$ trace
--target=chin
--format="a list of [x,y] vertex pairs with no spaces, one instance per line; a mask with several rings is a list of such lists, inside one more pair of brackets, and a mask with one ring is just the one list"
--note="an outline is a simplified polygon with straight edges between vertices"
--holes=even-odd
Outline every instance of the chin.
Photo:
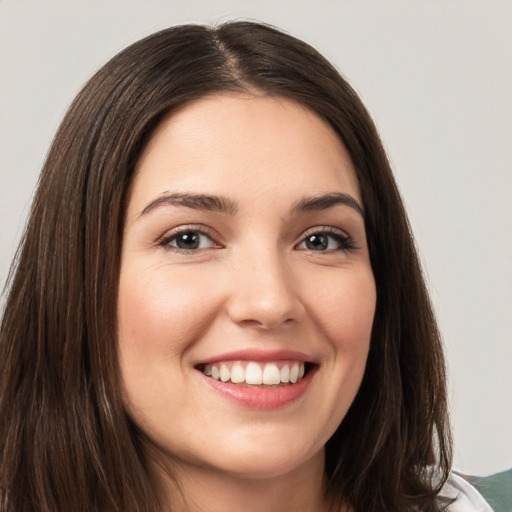
[[259,480],[272,479],[291,474],[298,469],[310,464],[316,468],[320,465],[323,472],[324,456],[324,447],[306,449],[302,443],[290,443],[282,440],[271,443],[262,443],[259,439],[257,443],[246,442],[245,444],[234,443],[224,447],[218,446],[218,449],[211,453],[207,460],[198,458],[197,463],[207,469],[227,474],[237,478]]

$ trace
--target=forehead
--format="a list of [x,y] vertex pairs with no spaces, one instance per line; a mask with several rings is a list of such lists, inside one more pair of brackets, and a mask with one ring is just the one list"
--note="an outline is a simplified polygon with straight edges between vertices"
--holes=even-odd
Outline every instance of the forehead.
[[132,200],[143,201],[168,191],[197,192],[251,199],[273,196],[279,200],[280,192],[315,195],[336,191],[348,193],[360,200],[359,186],[351,160],[339,137],[329,125],[315,113],[294,101],[280,97],[258,96],[246,94],[215,94],[187,104],[164,119],[158,127],[144,150],[137,165],[132,190]]

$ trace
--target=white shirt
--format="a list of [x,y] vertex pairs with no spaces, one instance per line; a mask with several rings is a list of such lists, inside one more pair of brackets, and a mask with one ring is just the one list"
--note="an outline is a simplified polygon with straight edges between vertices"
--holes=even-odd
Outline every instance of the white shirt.
[[448,512],[493,512],[489,505],[473,486],[457,474],[451,473],[450,476],[439,494],[440,497],[445,497],[450,499],[457,498],[448,508]]

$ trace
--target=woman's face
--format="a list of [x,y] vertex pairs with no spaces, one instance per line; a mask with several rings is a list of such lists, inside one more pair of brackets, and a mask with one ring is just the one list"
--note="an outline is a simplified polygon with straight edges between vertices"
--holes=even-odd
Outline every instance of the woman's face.
[[278,476],[323,461],[323,446],[343,419],[360,386],[368,354],[376,297],[374,280],[368,254],[359,187],[350,158],[334,131],[314,113],[285,98],[225,94],[209,96],[186,106],[162,122],[139,159],[129,198],[124,231],[118,302],[119,353],[126,407],[133,420],[180,467],[198,467],[250,477]]

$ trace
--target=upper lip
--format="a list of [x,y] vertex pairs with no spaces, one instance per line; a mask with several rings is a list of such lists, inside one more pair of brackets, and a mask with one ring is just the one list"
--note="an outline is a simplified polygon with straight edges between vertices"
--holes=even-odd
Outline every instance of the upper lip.
[[245,349],[216,355],[198,361],[195,366],[210,364],[223,361],[244,361],[269,362],[283,360],[292,360],[302,362],[316,363],[315,357],[299,351],[282,349],[281,350]]

